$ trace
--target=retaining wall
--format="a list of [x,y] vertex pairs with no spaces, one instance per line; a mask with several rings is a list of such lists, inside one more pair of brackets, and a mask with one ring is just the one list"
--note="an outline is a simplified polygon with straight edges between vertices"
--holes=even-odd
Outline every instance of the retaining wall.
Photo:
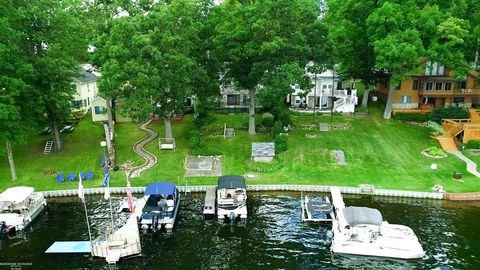
[[462,201],[469,200],[480,200],[480,193],[478,192],[474,192],[472,193],[445,193],[444,195],[444,199],[449,200],[464,200]]
[[[444,193],[442,193],[407,191],[393,190],[373,189],[366,192],[363,188],[347,187],[340,187],[340,192],[347,194],[365,194],[381,196],[400,197],[431,199],[444,199]],[[250,191],[283,191],[326,192],[324,193],[330,192],[330,186],[310,185],[247,185],[247,189]],[[47,197],[78,196],[78,190],[76,189],[66,190],[43,191],[44,196]],[[208,186],[178,186],[179,192],[205,192]],[[90,188],[84,190],[85,195],[97,194],[104,194],[104,188]],[[110,194],[126,194],[126,187],[110,187]],[[132,187],[132,193],[142,193],[145,191],[145,187]],[[478,193],[478,199],[480,199],[480,193]]]

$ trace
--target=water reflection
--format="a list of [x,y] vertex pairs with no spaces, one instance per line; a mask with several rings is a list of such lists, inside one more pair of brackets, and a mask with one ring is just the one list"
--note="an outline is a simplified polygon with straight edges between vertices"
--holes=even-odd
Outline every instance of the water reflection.
[[[288,192],[282,193],[250,193],[248,203],[249,216],[243,226],[221,223],[214,220],[205,220],[202,214],[203,196],[199,193],[182,198],[177,224],[171,234],[159,233],[141,234],[143,257],[121,261],[116,269],[321,269],[480,269],[480,262],[477,254],[480,249],[480,230],[477,219],[480,214],[480,202],[457,203],[426,200],[389,198],[362,196],[345,196],[345,202],[349,205],[367,206],[378,208],[388,222],[404,224],[413,228],[427,253],[423,260],[409,261],[346,256],[331,256],[325,235],[329,228],[321,226],[310,226],[301,222],[299,194]],[[6,237],[0,240],[0,262],[32,262],[31,269],[109,269],[103,259],[77,254],[60,255],[43,253],[54,241],[88,240],[83,207],[77,198],[49,200],[48,210],[29,229],[10,238]],[[94,237],[103,235],[106,229],[111,227],[108,203],[100,197],[87,197],[87,206],[92,225],[92,233]],[[117,227],[127,216],[114,212],[114,222]],[[113,207],[121,199],[114,198]],[[11,268],[0,266],[0,270]]]

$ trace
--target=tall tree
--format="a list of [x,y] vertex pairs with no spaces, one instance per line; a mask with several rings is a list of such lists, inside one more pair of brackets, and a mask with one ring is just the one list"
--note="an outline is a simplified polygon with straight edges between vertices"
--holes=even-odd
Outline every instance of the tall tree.
[[0,150],[5,150],[9,162],[12,180],[16,180],[17,178],[13,155],[12,144],[24,142],[27,127],[31,126],[34,119],[32,112],[34,111],[34,99],[31,95],[29,86],[25,82],[28,77],[32,72],[32,66],[26,60],[21,50],[22,32],[18,28],[22,15],[12,1],[5,1],[0,10],[0,111]]
[[63,147],[58,125],[70,117],[71,102],[74,91],[72,84],[72,80],[78,73],[77,65],[86,58],[87,48],[87,42],[85,38],[85,30],[81,18],[85,6],[81,0],[67,0],[63,1],[51,0],[40,0],[38,1],[25,1],[17,8],[22,15],[22,29],[24,34],[23,49],[28,61],[32,65],[34,70],[29,81],[37,96],[37,103],[42,109],[38,116],[51,126],[56,150],[61,151]]
[[[249,117],[249,135],[255,135],[255,99],[257,90],[261,84],[274,81],[270,77],[276,74],[282,74],[286,71],[295,69],[284,69],[286,64],[296,64],[303,67],[308,61],[308,30],[310,25],[317,20],[319,11],[316,1],[302,0],[279,0],[245,1],[230,0],[225,2],[217,7],[213,14],[216,25],[216,36],[214,41],[216,46],[216,56],[223,60],[223,67],[227,77],[232,78],[239,88],[248,89],[250,94]],[[268,85],[261,85],[268,90]]]
[[414,1],[408,0],[400,4],[386,1],[381,6],[371,13],[367,20],[367,24],[370,41],[373,46],[375,54],[375,67],[390,73],[390,80],[384,114],[384,119],[390,119],[392,110],[392,104],[393,94],[396,87],[401,81],[418,72],[418,66],[419,60],[424,54],[424,48],[420,37],[420,33],[417,29],[416,20],[420,12]]
[[135,117],[145,117],[152,113],[156,113],[165,121],[165,138],[172,138],[171,118],[174,112],[183,112],[185,104],[185,100],[192,92],[197,81],[204,76],[205,72],[195,56],[200,42],[199,35],[201,28],[201,7],[196,0],[175,0],[167,3],[160,3],[152,7],[148,14],[141,14],[120,18],[113,21],[110,36],[103,50],[107,53],[102,68],[101,85],[109,83],[109,89],[116,91],[112,96],[116,95],[124,98],[124,109]]

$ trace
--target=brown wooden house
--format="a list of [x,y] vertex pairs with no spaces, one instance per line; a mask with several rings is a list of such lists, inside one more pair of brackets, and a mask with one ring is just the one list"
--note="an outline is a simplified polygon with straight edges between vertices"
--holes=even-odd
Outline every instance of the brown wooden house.
[[[392,103],[392,107],[393,111],[416,110],[429,110],[432,108],[440,106],[461,106],[466,108],[477,107],[480,103],[480,84],[475,81],[478,75],[476,71],[472,71],[464,78],[459,80],[454,77],[452,70],[436,62],[424,61],[422,64],[423,70],[422,74],[418,74],[413,76],[408,80],[401,81],[400,85],[395,90]],[[389,82],[380,82],[376,84],[376,91],[379,98],[385,102],[387,97]]]

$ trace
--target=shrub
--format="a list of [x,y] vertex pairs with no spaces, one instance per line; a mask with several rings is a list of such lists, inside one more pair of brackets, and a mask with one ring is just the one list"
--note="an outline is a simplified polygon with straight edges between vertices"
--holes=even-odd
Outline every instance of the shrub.
[[194,129],[189,132],[189,148],[193,150],[194,149],[198,148],[200,145],[200,133],[198,130]]
[[436,136],[443,135],[444,133],[443,127],[437,123],[432,121],[428,121],[427,124],[427,128],[429,129],[432,136]]
[[468,149],[480,149],[480,141],[476,140],[470,140],[465,144],[465,148]]
[[273,126],[274,122],[274,116],[270,113],[267,112],[262,115],[262,125],[266,127],[271,128]]
[[408,122],[424,122],[428,120],[428,116],[426,114],[416,113],[397,113],[394,115],[394,119],[401,121]]
[[282,123],[280,121],[276,121],[273,126],[272,133],[273,138],[276,138],[276,136],[284,131],[283,128]]
[[282,126],[286,126],[294,124],[292,123],[290,112],[287,110],[282,110],[279,115],[278,118],[279,121],[281,122]]
[[268,163],[264,162],[256,162],[249,160],[246,164],[246,169],[249,171],[260,172],[265,173],[269,173],[277,171],[284,167],[284,161],[282,157],[278,156],[276,156],[273,161]]
[[429,147],[425,150],[429,155],[434,156],[444,156],[445,154],[445,152],[441,149],[437,147],[433,146],[432,146],[430,147]]
[[275,150],[276,154],[280,153],[287,150],[288,148],[288,136],[282,132],[275,137]]
[[466,109],[462,107],[454,107],[448,106],[446,107],[439,107],[434,109],[428,116],[429,120],[434,121],[438,123],[440,123],[442,119],[466,119],[469,117],[468,113]]

